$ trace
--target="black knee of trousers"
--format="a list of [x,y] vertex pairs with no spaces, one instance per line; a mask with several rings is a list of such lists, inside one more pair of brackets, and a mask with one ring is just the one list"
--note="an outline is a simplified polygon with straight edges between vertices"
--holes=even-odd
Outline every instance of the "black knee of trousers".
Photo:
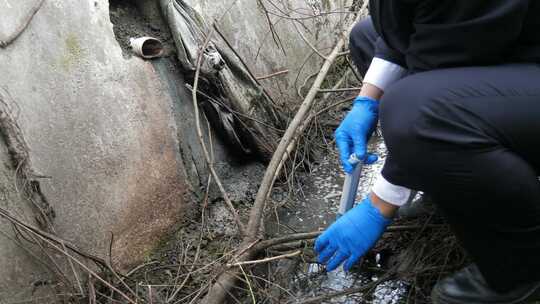
[[430,152],[442,150],[472,150],[492,149],[500,145],[502,139],[498,132],[474,110],[474,105],[480,100],[489,100],[497,97],[480,94],[480,88],[472,89],[462,84],[455,84],[451,82],[453,78],[459,77],[458,69],[453,70],[449,69],[416,74],[406,77],[390,87],[385,93],[381,101],[381,108],[380,112],[382,130],[390,153],[405,157],[410,157],[416,155],[425,155]]
[[421,156],[425,151],[421,148],[424,144],[420,138],[417,126],[418,121],[422,119],[423,114],[419,107],[430,102],[432,98],[432,92],[427,92],[410,87],[408,81],[402,84],[399,82],[384,93],[380,103],[380,123],[385,142],[389,152],[396,157],[396,160],[400,161],[414,155]]
[[388,161],[383,170],[383,174],[390,182],[418,190],[427,190],[430,186],[430,181],[443,169],[444,163],[436,162],[433,156],[440,150],[439,140],[431,136],[439,136],[439,134],[430,134],[433,130],[430,125],[438,119],[444,120],[445,116],[435,117],[430,115],[445,103],[441,100],[441,90],[436,86],[423,87],[423,80],[412,76],[399,81],[387,90],[380,101],[380,123],[385,143],[392,161]]
[[355,24],[349,36],[349,47],[352,59],[362,76],[366,73],[373,58],[375,49],[375,43],[378,36],[373,26],[371,18],[369,17]]
[[540,166],[535,166],[527,159],[537,160],[540,153],[535,143],[539,137],[540,124],[538,120],[540,109],[537,79],[540,71],[536,65],[532,68],[511,65],[509,66],[456,68],[423,72],[408,76],[389,87],[381,100],[380,118],[383,135],[389,152],[382,174],[391,183],[431,193],[462,244],[482,272],[491,287],[502,292],[526,283],[540,281],[540,187],[537,177]]
[[[488,124],[469,108],[472,102],[479,98],[476,90],[463,89],[463,85],[454,85],[449,79],[455,76],[453,70],[441,70],[415,74],[404,78],[391,86],[382,97],[380,107],[380,119],[383,136],[393,164],[383,169],[383,175],[391,182],[419,190],[429,191],[438,185],[433,182],[442,176],[449,166],[454,166],[448,162],[450,157],[457,155],[462,155],[461,161],[464,165],[467,159],[465,155],[493,149],[500,146],[496,134]],[[398,177],[397,171],[406,176],[402,179]],[[399,168],[399,170],[391,170],[386,168]]]

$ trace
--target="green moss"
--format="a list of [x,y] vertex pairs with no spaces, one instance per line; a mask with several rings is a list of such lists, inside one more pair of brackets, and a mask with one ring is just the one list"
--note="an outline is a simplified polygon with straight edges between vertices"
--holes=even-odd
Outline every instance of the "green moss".
[[72,34],[71,34],[66,38],[65,42],[68,52],[74,56],[78,56],[80,55],[82,50],[80,46],[79,42],[76,36]]
[[65,42],[65,52],[61,60],[61,65],[64,70],[68,70],[71,66],[75,64],[82,58],[83,54],[83,50],[80,45],[78,38],[72,33],[67,35]]
[[324,11],[330,11],[331,9],[331,4],[329,0],[323,0],[321,1],[322,5]]

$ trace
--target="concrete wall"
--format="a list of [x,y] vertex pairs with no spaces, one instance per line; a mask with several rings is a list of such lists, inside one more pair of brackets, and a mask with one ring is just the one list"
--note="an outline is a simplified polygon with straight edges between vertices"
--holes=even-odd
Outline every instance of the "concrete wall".
[[[126,266],[140,261],[175,223],[190,196],[180,152],[173,112],[173,99],[167,93],[153,65],[136,57],[125,60],[112,31],[107,0],[85,0],[77,1],[47,0],[23,34],[12,44],[0,51],[0,86],[7,89],[14,98],[18,110],[17,121],[30,148],[30,156],[35,170],[51,178],[41,180],[42,190],[56,214],[54,225],[58,235],[91,253],[106,257],[112,232],[114,234],[113,257],[118,266]],[[0,289],[5,278],[19,278],[8,287],[17,289],[29,283],[30,271],[11,256],[20,256],[23,261],[25,252],[15,248],[8,239],[0,239],[0,256]],[[0,33],[5,35],[12,30],[29,8],[29,3],[37,1],[3,0],[0,7]],[[32,218],[29,210],[21,210],[27,217]]]

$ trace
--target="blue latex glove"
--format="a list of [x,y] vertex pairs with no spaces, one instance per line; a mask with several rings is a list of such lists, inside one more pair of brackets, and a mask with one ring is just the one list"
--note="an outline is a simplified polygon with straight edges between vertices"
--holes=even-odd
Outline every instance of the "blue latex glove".
[[391,221],[383,216],[377,208],[373,206],[369,197],[343,215],[334,223],[321,235],[316,239],[314,248],[318,256],[318,261],[323,264],[327,264],[327,271],[332,271],[345,261],[344,270],[349,271],[352,266],[375,244]]
[[357,158],[367,164],[371,164],[378,160],[376,155],[367,153],[367,144],[369,139],[376,128],[378,117],[378,102],[368,97],[360,96],[354,100],[352,109],[346,116],[335,132],[335,139],[339,152],[341,161],[344,171],[350,174],[354,169],[355,165],[350,163],[349,159],[352,153],[355,153]]

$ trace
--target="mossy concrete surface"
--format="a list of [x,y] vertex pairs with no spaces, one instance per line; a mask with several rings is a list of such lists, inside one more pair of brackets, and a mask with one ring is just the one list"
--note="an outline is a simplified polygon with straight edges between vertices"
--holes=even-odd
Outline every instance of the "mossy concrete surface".
[[[191,193],[180,154],[176,126],[173,113],[173,99],[168,95],[153,65],[137,57],[123,58],[120,47],[115,39],[109,17],[109,4],[107,0],[63,1],[46,1],[20,37],[8,46],[0,50],[0,86],[8,91],[13,98],[14,116],[28,144],[30,156],[35,171],[48,178],[40,179],[42,191],[56,214],[53,224],[58,235],[90,253],[108,259],[109,243],[113,234],[112,258],[115,265],[122,269],[138,263],[175,224],[187,202],[191,201]],[[0,303],[10,303],[35,296],[29,292],[40,279],[32,276],[44,271],[33,264],[31,256],[14,244],[12,228],[0,217]],[[14,30],[34,1],[3,0],[0,7],[0,32],[5,35]],[[5,201],[0,198],[0,204],[22,219],[33,219],[33,211],[9,196]],[[2,177],[10,175],[7,153],[0,149],[0,159],[6,166],[0,166],[0,188],[15,181]],[[14,195],[8,187],[7,194]]]

